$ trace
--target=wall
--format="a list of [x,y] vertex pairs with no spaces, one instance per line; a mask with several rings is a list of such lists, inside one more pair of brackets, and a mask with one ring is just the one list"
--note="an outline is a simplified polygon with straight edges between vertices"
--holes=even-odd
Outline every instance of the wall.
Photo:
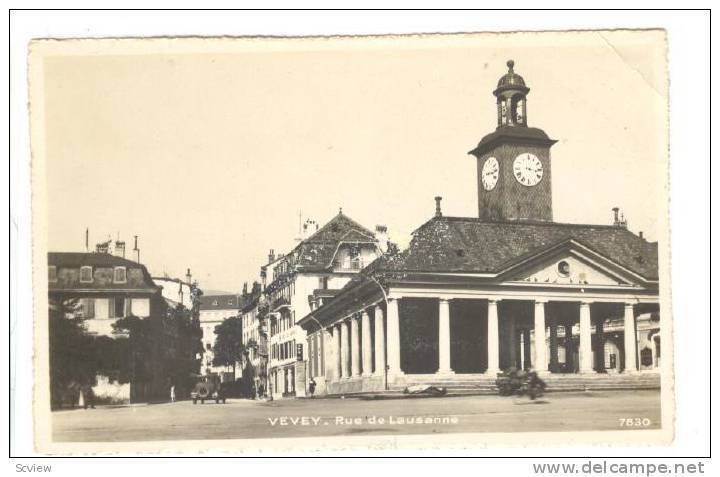
[[111,404],[130,403],[130,383],[121,384],[115,381],[110,381],[108,377],[99,375],[97,378],[97,384],[92,389],[97,403]]
[[[126,279],[126,283],[114,283],[114,267],[93,267],[93,281],[86,284],[92,288],[110,287],[123,288],[148,288],[150,284],[146,283],[143,271],[139,268],[127,268]],[[80,283],[80,267],[75,268],[57,267],[57,282],[50,282],[50,288],[82,288],[85,283]]]
[[[520,219],[552,220],[551,171],[549,147],[531,146],[504,144],[481,156],[478,160],[477,178],[479,203],[479,217],[487,220]],[[543,176],[540,182],[534,186],[530,187],[521,184],[513,177],[513,162],[518,155],[527,152],[533,154],[539,158],[543,166]],[[482,185],[482,166],[488,157],[495,157],[499,163],[500,172],[496,186],[490,191],[486,191]]]

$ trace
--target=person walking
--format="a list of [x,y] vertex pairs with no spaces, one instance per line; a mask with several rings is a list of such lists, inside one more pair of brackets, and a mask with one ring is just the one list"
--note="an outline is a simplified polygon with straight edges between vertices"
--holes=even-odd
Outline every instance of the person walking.
[[175,386],[173,383],[170,388],[170,400],[171,402],[175,402],[176,401]]
[[314,398],[314,394],[316,386],[316,383],[313,377],[311,380],[309,384],[309,389],[310,397],[313,398]]
[[82,404],[84,409],[88,409],[88,407],[95,410],[94,399],[94,394],[91,385],[86,385],[82,387],[81,392]]

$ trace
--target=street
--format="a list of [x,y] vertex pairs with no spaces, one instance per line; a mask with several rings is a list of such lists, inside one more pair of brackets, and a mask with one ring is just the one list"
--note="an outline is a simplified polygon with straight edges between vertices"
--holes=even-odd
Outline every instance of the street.
[[[224,404],[207,403],[194,405],[189,401],[171,403],[57,411],[53,413],[53,440],[67,442],[80,441],[91,442],[162,440],[332,436],[337,435],[381,434],[389,435],[474,432],[616,430],[631,429],[656,429],[660,427],[660,392],[654,390],[570,393],[550,393],[535,401],[520,397],[476,396],[373,400],[355,398],[339,399],[293,399],[265,402],[234,399]],[[631,418],[631,426],[620,421]]]

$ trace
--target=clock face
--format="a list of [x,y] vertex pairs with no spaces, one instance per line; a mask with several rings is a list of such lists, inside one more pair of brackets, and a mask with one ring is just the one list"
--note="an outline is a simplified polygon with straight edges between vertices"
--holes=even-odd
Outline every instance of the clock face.
[[482,184],[485,190],[489,191],[494,189],[496,185],[498,179],[499,173],[499,163],[495,157],[489,157],[485,162],[482,168],[481,175]]
[[516,157],[513,163],[513,174],[517,181],[521,184],[529,187],[534,186],[540,182],[543,176],[543,167],[541,161],[534,155],[530,153],[522,153]]

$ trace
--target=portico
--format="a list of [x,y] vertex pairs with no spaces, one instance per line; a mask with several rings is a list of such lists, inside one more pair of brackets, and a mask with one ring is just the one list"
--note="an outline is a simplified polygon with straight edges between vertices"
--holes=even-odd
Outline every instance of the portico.
[[615,327],[614,333],[622,333],[622,347],[610,359],[613,372],[628,374],[638,372],[638,344],[636,336],[636,316],[658,310],[658,298],[633,291],[622,293],[600,292],[596,290],[533,291],[501,290],[447,290],[443,293],[411,287],[390,286],[385,298],[376,286],[374,298],[326,327],[333,344],[329,351],[340,359],[327,361],[337,367],[328,371],[325,381],[330,393],[380,391],[413,375],[435,379],[467,379],[472,376],[494,378],[499,371],[514,367],[534,370],[541,374],[572,374],[593,375],[607,372],[604,351],[604,323],[622,321],[622,331]]

